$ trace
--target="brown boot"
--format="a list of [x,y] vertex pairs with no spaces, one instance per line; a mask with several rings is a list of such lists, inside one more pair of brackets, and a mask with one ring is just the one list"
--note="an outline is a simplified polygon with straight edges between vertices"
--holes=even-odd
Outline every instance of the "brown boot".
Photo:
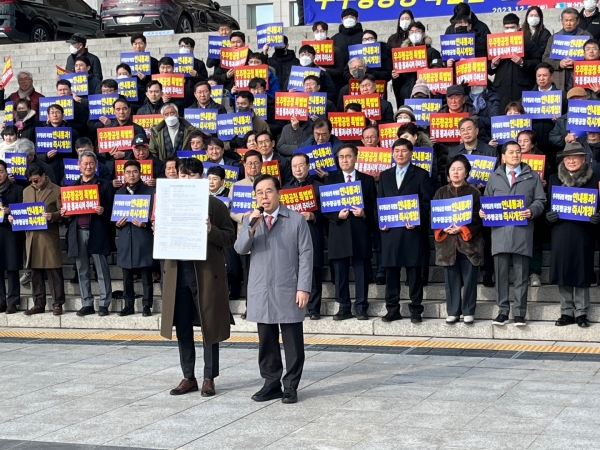
[[198,384],[197,380],[191,380],[184,378],[180,383],[178,387],[170,391],[170,395],[182,395],[190,392],[194,392],[198,391]]
[[62,305],[54,305],[53,308],[53,315],[57,316],[63,314],[63,310]]
[[24,312],[24,315],[30,316],[31,315],[44,313],[45,311],[44,307],[36,305],[33,306],[33,307],[28,310]]
[[205,378],[202,385],[201,394],[202,397],[207,397],[214,396],[215,394],[215,388],[214,381],[208,378]]

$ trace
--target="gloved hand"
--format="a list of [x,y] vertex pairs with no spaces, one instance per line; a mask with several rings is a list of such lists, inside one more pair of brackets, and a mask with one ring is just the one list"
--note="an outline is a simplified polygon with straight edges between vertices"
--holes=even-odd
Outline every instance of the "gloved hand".
[[590,218],[590,223],[593,223],[591,224],[596,225],[600,223],[600,213],[594,213]]
[[553,211],[550,211],[546,213],[546,219],[550,222],[552,223],[557,221],[559,217],[557,212]]

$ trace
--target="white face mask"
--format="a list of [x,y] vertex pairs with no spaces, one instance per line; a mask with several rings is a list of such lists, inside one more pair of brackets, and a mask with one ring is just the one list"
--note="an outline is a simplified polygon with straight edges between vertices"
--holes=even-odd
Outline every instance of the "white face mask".
[[584,0],[583,4],[586,11],[592,11],[596,8],[597,4],[597,1],[595,0]]
[[73,53],[73,55],[77,53],[78,49],[77,48],[72,45],[74,44],[70,44],[69,46],[69,50],[72,55]]
[[398,123],[407,123],[411,122],[410,118],[398,117],[396,121]]
[[484,87],[482,86],[474,86],[472,87],[471,88],[471,93],[474,95],[479,95],[483,93],[484,89]]
[[325,40],[327,36],[327,33],[325,32],[315,32],[314,35],[315,40]]
[[527,19],[528,25],[532,27],[536,27],[540,22],[540,18],[536,16],[529,16]]
[[191,53],[191,51],[188,47],[184,46],[180,46],[182,47],[179,47],[179,53],[182,54],[186,54]]
[[342,24],[343,22],[343,26],[347,28],[351,28],[355,26],[356,24],[356,19],[355,19],[352,17],[348,17],[344,19],[343,18]]
[[117,79],[122,79],[129,78],[128,75],[119,75],[118,74]]
[[411,35],[409,35],[409,40],[414,44],[420,43],[423,37],[424,36],[420,33],[415,33]]
[[504,33],[510,33],[518,31],[517,29],[512,29],[512,28],[510,29],[504,29]]
[[406,31],[408,28],[411,22],[411,20],[407,19],[403,19],[399,21],[399,26],[400,26],[402,30]]
[[306,56],[301,56],[299,59],[301,65],[305,67],[310,65],[312,62],[312,58],[309,56],[308,56],[304,55]]
[[165,121],[168,127],[173,127],[178,124],[178,117],[174,116],[170,116],[166,118],[165,117]]

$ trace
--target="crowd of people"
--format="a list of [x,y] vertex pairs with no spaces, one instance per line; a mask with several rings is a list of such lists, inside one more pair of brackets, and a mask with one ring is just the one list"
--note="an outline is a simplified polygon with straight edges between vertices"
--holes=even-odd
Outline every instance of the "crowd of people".
[[[14,102],[14,124],[3,128],[0,149],[0,195],[5,216],[0,226],[0,279],[0,312],[18,312],[21,284],[32,282],[34,304],[25,314],[40,314],[46,310],[46,279],[50,285],[54,315],[61,315],[65,297],[59,226],[67,226],[67,254],[75,259],[73,282],[80,286],[82,305],[77,314],[107,316],[113,296],[108,258],[116,249],[117,265],[123,270],[123,316],[135,314],[135,280],[141,279],[144,317],[152,315],[153,284],[164,278],[161,263],[152,258],[153,234],[150,224],[139,220],[110,222],[114,195],[152,195],[158,178],[187,177],[179,151],[205,151],[201,159],[216,165],[206,170],[212,196],[231,198],[236,186],[253,186],[266,161],[278,161],[280,188],[312,187],[360,181],[364,205],[333,212],[302,212],[312,239],[312,285],[307,305],[309,319],[320,320],[323,269],[329,264],[339,309],[333,320],[369,319],[368,284],[386,285],[386,322],[400,320],[401,267],[406,269],[411,323],[422,322],[423,289],[429,280],[430,241],[434,241],[436,265],[444,267],[448,324],[474,322],[479,273],[485,286],[496,288],[499,313],[493,323],[504,326],[510,317],[509,276],[511,260],[514,274],[514,326],[526,325],[528,286],[541,286],[542,246],[551,244],[550,283],[559,285],[562,313],[556,324],[588,327],[589,287],[596,283],[593,258],[600,214],[594,213],[588,221],[563,220],[551,207],[549,199],[554,185],[597,189],[600,178],[600,130],[579,135],[568,130],[566,108],[568,100],[598,100],[600,85],[575,87],[572,59],[554,60],[550,53],[555,35],[581,35],[588,38],[584,45],[585,61],[600,60],[598,8],[593,0],[580,12],[570,7],[561,12],[562,30],[553,36],[545,27],[542,10],[535,5],[526,10],[523,21],[514,13],[504,15],[502,32],[524,31],[524,56],[489,59],[488,73],[493,76],[486,86],[451,85],[444,94],[434,94],[416,72],[400,73],[392,67],[392,49],[425,45],[429,68],[452,67],[457,61],[443,59],[421,22],[408,9],[399,13],[397,30],[381,47],[381,68],[369,68],[362,57],[349,58],[349,45],[378,42],[377,32],[363,29],[357,10],[344,9],[338,33],[331,35],[328,24],[317,21],[312,27],[315,40],[333,40],[335,65],[321,67],[320,76],[306,76],[303,91],[327,93],[327,112],[361,112],[361,104],[343,102],[351,79],[358,79],[360,94],[375,94],[378,82],[390,83],[396,106],[387,101],[387,88],[381,97],[381,121],[368,119],[359,142],[335,137],[327,115],[284,121],[275,118],[275,95],[287,89],[291,66],[315,67],[316,50],[303,44],[296,55],[286,37],[284,47],[272,49],[267,45],[248,53],[247,65],[268,64],[268,79],[253,78],[245,91],[235,85],[234,70],[221,68],[219,60],[194,58],[194,67],[185,81],[185,98],[170,98],[150,75],[137,74],[138,103],[119,97],[113,104],[115,118],[90,119],[88,97],[74,94],[69,80],[56,80],[56,96],[74,98],[73,119],[66,120],[63,106],[54,103],[40,112],[41,94],[35,90],[33,75],[23,70],[17,74],[19,90],[1,99]],[[523,91],[564,91],[563,114],[549,119],[534,119],[532,129],[521,131],[516,139],[500,145],[492,138],[491,118],[505,114],[523,114]],[[459,140],[442,143],[431,137],[428,126],[416,126],[414,110],[403,103],[410,98],[442,98],[441,112],[469,114],[458,123]],[[187,108],[217,109],[219,113],[252,112],[252,131],[227,141],[197,128],[183,117]],[[100,59],[88,51],[86,38],[76,33],[68,42],[71,52],[65,68],[88,76],[89,95],[118,93],[117,80],[104,78]],[[100,204],[95,214],[69,215],[61,203],[60,187],[67,184],[64,158],[77,158],[81,174],[73,185],[99,185]],[[377,198],[417,194],[419,199],[421,225],[389,228],[377,225]],[[479,199],[483,196],[525,195],[526,207],[521,213],[525,226],[486,227]],[[359,147],[380,147],[379,124],[397,123],[397,138],[391,147],[393,166],[373,176],[356,170]],[[430,201],[464,196],[473,195],[472,223],[432,231],[430,224]],[[492,32],[463,2],[456,6],[445,34],[474,33],[476,56],[487,56],[486,36]],[[252,254],[224,245],[230,299],[239,299],[248,286]],[[48,229],[13,233],[11,204],[44,201]],[[72,131],[72,152],[38,151],[36,127],[69,127]],[[135,133],[129,150],[97,151],[97,130],[132,125]],[[311,159],[298,148],[330,143],[337,170],[309,175]],[[497,157],[496,167],[486,184],[468,184],[471,166],[465,154]],[[8,170],[6,153],[25,153],[28,165],[25,180],[16,179]],[[411,161],[414,146],[434,149],[431,174]],[[237,49],[246,45],[246,35],[223,22],[218,31]],[[151,60],[151,74],[173,74],[176,63],[168,56]],[[521,159],[527,154],[546,154],[544,179]],[[164,119],[147,131],[133,121],[134,115],[159,114]],[[267,115],[264,120],[253,113],[256,94],[267,94]],[[229,214],[239,236],[251,212]],[[179,53],[193,55],[196,43],[190,37],[179,38]],[[146,52],[146,37],[131,36],[131,52]],[[240,175],[229,190],[224,165],[237,167]],[[99,285],[99,311],[95,310],[90,281],[95,278]],[[132,67],[122,63],[116,67],[117,78],[132,77]],[[143,180],[140,161],[152,160],[153,173]],[[350,266],[354,271],[355,295],[353,315],[350,291]],[[126,160],[122,179],[116,178],[116,161]],[[211,97],[213,86],[223,86],[223,97]]]

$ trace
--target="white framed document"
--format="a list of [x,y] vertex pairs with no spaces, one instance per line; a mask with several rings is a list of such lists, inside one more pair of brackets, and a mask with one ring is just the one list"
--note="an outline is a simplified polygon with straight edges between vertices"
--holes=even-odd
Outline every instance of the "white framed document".
[[154,248],[153,255],[154,259],[181,260],[206,260],[207,250],[207,226],[209,195],[209,184],[207,179],[156,179],[154,238]]

